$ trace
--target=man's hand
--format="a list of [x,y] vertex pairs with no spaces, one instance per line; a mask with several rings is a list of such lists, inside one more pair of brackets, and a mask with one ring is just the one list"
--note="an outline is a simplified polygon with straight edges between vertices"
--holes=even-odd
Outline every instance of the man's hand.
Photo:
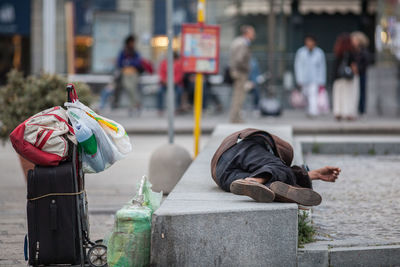
[[313,170],[309,172],[308,173],[311,180],[321,180],[329,182],[335,182],[339,175],[341,171],[341,169],[337,167],[325,166],[325,167],[315,170]]

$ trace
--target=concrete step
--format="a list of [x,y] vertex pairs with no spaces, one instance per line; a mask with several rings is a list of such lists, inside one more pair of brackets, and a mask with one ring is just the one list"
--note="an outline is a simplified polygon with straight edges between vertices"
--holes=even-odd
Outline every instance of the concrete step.
[[235,131],[250,127],[262,129],[278,135],[293,144],[292,128],[287,126],[275,126],[221,125],[216,128],[208,144],[188,169],[180,181],[153,216],[152,229],[151,264],[155,266],[296,266],[297,262],[296,254],[297,248],[297,205],[293,204],[273,203],[257,203],[247,197],[234,195],[220,190],[211,177],[210,164],[212,156],[224,138]]

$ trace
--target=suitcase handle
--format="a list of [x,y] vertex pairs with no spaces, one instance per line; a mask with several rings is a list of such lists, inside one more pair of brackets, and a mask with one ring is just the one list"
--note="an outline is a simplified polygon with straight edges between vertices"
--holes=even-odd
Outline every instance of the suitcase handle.
[[69,85],[68,83],[66,90],[67,88],[67,98],[68,102],[72,102],[72,103],[78,100],[78,98],[76,90],[73,84],[71,82]]

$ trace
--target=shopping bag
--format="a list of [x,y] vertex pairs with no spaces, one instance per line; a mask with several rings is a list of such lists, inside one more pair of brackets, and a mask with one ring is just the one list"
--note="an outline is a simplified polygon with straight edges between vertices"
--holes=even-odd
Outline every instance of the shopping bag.
[[319,87],[317,104],[319,113],[324,114],[326,114],[330,112],[330,110],[329,97],[325,87],[324,86],[320,86],[322,87]]
[[306,97],[304,95],[300,90],[296,89],[292,91],[290,97],[290,102],[293,108],[298,109],[300,109],[306,107],[307,103]]
[[[102,169],[97,169],[93,167],[93,162],[90,161],[94,159],[93,155],[87,154],[82,148],[81,151],[84,172],[87,173],[99,172],[106,169],[118,160],[122,159],[125,155],[131,151],[131,145],[128,137],[125,138],[125,132],[123,129],[123,137],[119,138],[117,130],[113,139],[111,135],[109,136],[108,132],[112,133],[112,131],[107,129],[110,128],[122,127],[119,125],[114,125],[106,121],[99,122],[96,118],[99,116],[93,111],[77,100],[73,103],[64,103],[67,108],[67,114],[75,130],[84,127],[90,129],[95,138],[97,146],[97,151],[95,156],[97,159],[95,163],[105,167]],[[126,148],[122,148],[121,143],[122,142],[126,143]],[[114,140],[117,140],[119,145],[117,146]],[[97,162],[102,160],[102,163]]]
[[100,116],[88,107],[79,101],[78,97],[74,88],[69,95],[70,102],[64,104],[67,108],[67,114],[75,130],[80,147],[80,155],[82,158],[83,171],[86,173],[100,172],[106,169],[118,160],[122,159],[127,154],[132,151],[132,147],[129,138],[124,128],[116,122]]

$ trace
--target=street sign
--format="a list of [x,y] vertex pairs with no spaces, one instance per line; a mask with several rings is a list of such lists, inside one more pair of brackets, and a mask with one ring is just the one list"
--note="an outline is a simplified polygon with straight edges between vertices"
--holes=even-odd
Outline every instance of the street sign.
[[200,23],[195,24],[182,24],[182,43],[181,56],[183,63],[183,71],[192,73],[215,74],[219,72],[219,54],[220,32],[220,27],[216,25],[207,25]]

